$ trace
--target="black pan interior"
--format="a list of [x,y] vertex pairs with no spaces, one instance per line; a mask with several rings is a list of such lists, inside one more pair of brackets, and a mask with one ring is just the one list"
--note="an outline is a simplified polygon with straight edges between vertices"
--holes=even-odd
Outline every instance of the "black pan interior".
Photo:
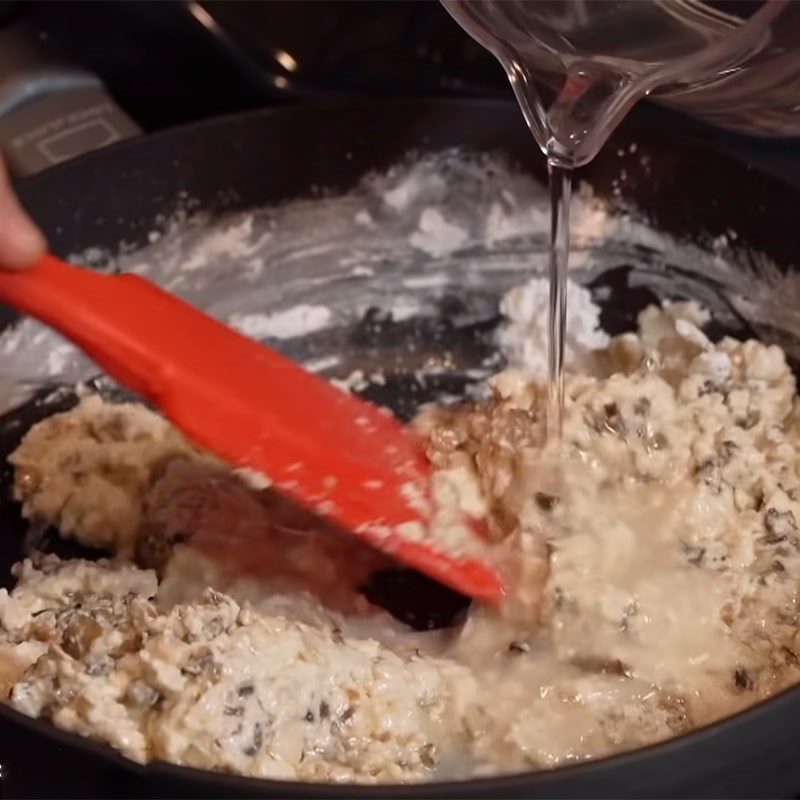
[[[451,147],[502,154],[541,178],[543,162],[516,108],[504,103],[455,101],[403,101],[260,112],[210,121],[118,145],[48,171],[20,185],[22,200],[47,231],[55,251],[63,256],[93,246],[144,245],[156,219],[190,200],[216,214],[282,202],[323,190],[346,191],[366,172],[388,168],[412,151],[436,151]],[[242,795],[358,797],[601,796],[790,796],[800,789],[800,766],[787,746],[800,732],[800,690],[793,690],[727,722],[660,746],[582,766],[543,773],[463,783],[390,788],[327,787],[254,781],[155,764],[145,768],[135,767],[101,746],[58,732],[0,706],[0,725],[33,748],[48,746],[89,768],[107,770],[122,788],[130,780],[131,793],[182,796]],[[629,125],[622,128],[606,151],[581,175],[600,196],[615,198],[621,153],[633,142],[650,157],[646,171],[638,160],[626,162],[625,202],[634,204],[663,231],[703,242],[734,228],[743,247],[764,253],[785,270],[794,262],[793,224],[800,214],[800,193],[788,186],[689,142],[678,143],[649,129]],[[372,597],[417,628],[448,624],[464,609],[463,599],[406,571],[379,576],[368,589]],[[612,300],[604,304],[603,326],[610,334],[631,328],[638,312],[655,297],[628,282],[631,265],[622,263],[595,281]],[[449,346],[483,347],[498,320],[457,331],[448,326],[449,306],[445,297],[439,322],[413,332],[397,323],[397,337],[413,335]],[[26,531],[15,504],[8,499],[9,473],[6,466],[0,475],[2,535],[0,542],[0,574],[5,575],[20,554]],[[57,406],[34,402],[0,420],[0,456],[4,460],[29,426]],[[369,398],[387,404],[406,419],[427,393],[399,374],[391,386]],[[750,336],[746,320],[734,319],[710,333]],[[368,344],[373,319],[368,315],[348,335]],[[82,553],[51,535],[47,544],[68,556]],[[76,400],[66,391],[60,401],[65,408]],[[0,320],[8,325],[14,315],[4,308]]]

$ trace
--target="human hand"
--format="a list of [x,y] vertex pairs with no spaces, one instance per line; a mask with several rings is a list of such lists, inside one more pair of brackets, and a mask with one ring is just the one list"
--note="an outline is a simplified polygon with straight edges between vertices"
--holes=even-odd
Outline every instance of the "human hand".
[[21,206],[14,193],[7,173],[0,157],[0,268],[17,270],[29,267],[45,252],[46,244],[44,237]]

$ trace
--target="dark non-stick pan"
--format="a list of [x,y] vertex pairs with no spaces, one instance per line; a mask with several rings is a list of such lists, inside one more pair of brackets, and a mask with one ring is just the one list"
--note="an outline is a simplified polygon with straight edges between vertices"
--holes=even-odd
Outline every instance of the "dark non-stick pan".
[[[118,143],[50,168],[18,183],[24,204],[45,229],[56,252],[65,255],[98,246],[115,250],[121,241],[144,245],[157,217],[172,210],[179,196],[191,196],[210,214],[257,207],[307,196],[316,188],[346,190],[368,171],[386,169],[412,151],[436,151],[454,146],[504,154],[523,169],[542,175],[542,162],[515,106],[499,103],[463,101],[342,104],[243,114]],[[631,753],[558,770],[466,782],[394,787],[358,787],[261,781],[158,764],[141,767],[125,761],[109,748],[54,729],[48,722],[30,720],[0,705],[0,792],[17,797],[24,785],[36,786],[36,772],[61,776],[62,795],[106,791],[122,796],[399,797],[794,797],[800,790],[800,687],[707,729]],[[795,189],[708,151],[629,124],[582,177],[602,196],[614,196],[620,169],[619,153],[632,141],[649,154],[647,168],[629,162],[624,199],[638,206],[659,228],[688,238],[713,237],[735,228],[739,243],[765,254],[783,269],[789,269],[795,257],[796,220],[800,219],[800,195]],[[23,529],[16,506],[6,500],[1,507],[0,575],[6,576],[21,552]],[[630,326],[642,299],[618,286],[608,322],[614,327]],[[3,459],[19,433],[3,439]],[[79,789],[71,789],[76,775],[84,776]]]

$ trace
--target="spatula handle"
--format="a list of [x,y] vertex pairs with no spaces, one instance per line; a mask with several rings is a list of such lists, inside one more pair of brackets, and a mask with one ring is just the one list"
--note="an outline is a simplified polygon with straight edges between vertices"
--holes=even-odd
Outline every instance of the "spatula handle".
[[71,265],[47,254],[33,268],[22,271],[0,271],[0,300],[50,326],[78,345],[100,366],[114,378],[136,392],[149,397],[154,378],[162,365],[157,342],[148,342],[146,319],[140,319],[135,331],[130,330],[131,311],[147,302],[152,303],[154,294],[162,294],[149,283],[132,275],[107,275]]
[[[234,463],[254,448],[270,453],[271,469],[265,472],[275,479],[303,457],[330,460],[333,473],[344,457],[352,462],[354,471],[366,470],[364,480],[368,480],[377,463],[389,474],[382,476],[387,485],[396,463],[405,462],[413,448],[412,460],[423,470],[422,459],[395,419],[347,395],[299,367],[283,355],[241,335],[205,313],[137,275],[102,275],[47,256],[31,269],[23,272],[0,271],[0,299],[49,325],[77,344],[112,378],[153,403],[190,438]],[[375,452],[376,438],[366,434],[353,437],[353,422],[361,419],[376,435],[383,431],[391,445],[407,444],[396,458]],[[320,439],[330,446],[319,447]]]

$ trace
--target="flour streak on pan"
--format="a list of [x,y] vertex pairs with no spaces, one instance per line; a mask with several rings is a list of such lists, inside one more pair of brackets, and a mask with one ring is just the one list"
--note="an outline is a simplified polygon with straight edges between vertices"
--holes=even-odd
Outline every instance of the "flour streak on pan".
[[[152,231],[147,246],[135,252],[104,253],[92,248],[71,258],[105,270],[129,270],[149,278],[244,332],[310,364],[331,363],[333,376],[344,378],[355,366],[342,362],[340,373],[329,359],[341,357],[349,341],[346,331],[355,330],[376,308],[385,315],[388,341],[393,324],[416,319],[441,319],[443,325],[469,326],[495,318],[503,293],[546,271],[547,193],[540,184],[494,157],[447,151],[402,162],[384,173],[368,175],[348,194],[313,198],[214,219],[195,211],[181,212]],[[657,271],[667,263],[717,276],[723,283],[734,271],[740,286],[747,279],[715,253],[671,240],[629,215],[613,212],[584,189],[575,195],[572,267],[576,284],[585,282],[608,268],[645,261]],[[32,320],[23,320],[0,335],[0,404],[8,411],[42,386],[72,384],[92,377],[95,367],[63,339]],[[522,313],[539,313],[543,283],[536,281],[504,302],[512,323],[496,344],[503,356],[527,362],[531,372],[541,368],[531,349],[540,347],[540,318],[522,319]],[[600,344],[591,300],[575,286],[571,289],[574,339]],[[373,372],[403,368],[406,354],[417,374],[427,368],[412,356],[421,344],[417,340],[404,347],[395,343]],[[450,364],[445,370],[489,370],[479,361]],[[443,360],[432,358],[430,368],[441,373]],[[741,292],[758,299],[764,290]],[[371,346],[383,347],[379,336]],[[369,355],[379,362],[380,352]]]

